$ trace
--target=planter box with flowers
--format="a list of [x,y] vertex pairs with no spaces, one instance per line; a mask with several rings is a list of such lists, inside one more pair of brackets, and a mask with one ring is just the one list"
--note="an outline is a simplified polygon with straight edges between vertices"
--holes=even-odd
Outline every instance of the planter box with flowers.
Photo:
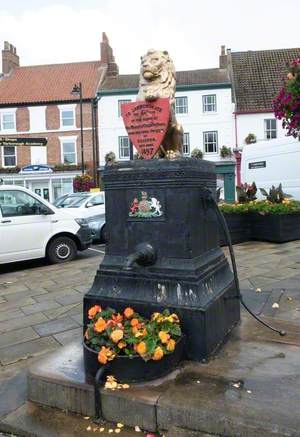
[[[279,243],[300,239],[300,202],[289,199],[287,194],[283,193],[281,184],[276,189],[273,185],[268,194],[267,190],[261,189],[262,194],[266,196],[266,200],[260,201],[254,200],[244,204],[224,204],[219,207],[224,214],[226,219],[228,220],[228,216],[236,213],[244,215],[244,222],[245,232],[249,232],[249,239],[261,241],[267,241]],[[237,242],[233,231],[232,224],[228,221],[229,227],[233,242]],[[242,226],[241,221],[238,226]]]
[[251,207],[251,235],[253,240],[281,243],[300,239],[300,202],[287,199],[280,204],[271,204],[268,200],[254,203]]
[[93,380],[100,366],[107,366],[107,370],[117,379],[126,382],[134,382],[151,380],[162,376],[173,370],[180,362],[183,351],[183,340],[179,320],[177,315],[166,310],[161,313],[153,313],[149,320],[134,312],[132,308],[127,307],[121,314],[110,308],[102,309],[98,304],[89,309],[88,314],[89,321],[84,337],[84,361],[87,378]]
[[[219,207],[225,218],[229,231],[231,239],[232,244],[236,244],[251,240],[251,223],[249,219],[249,204],[223,204],[219,206]],[[220,245],[223,246],[228,244],[223,229],[219,226],[220,232]]]
[[[230,204],[223,204],[219,205],[220,209],[224,216],[228,227],[231,238],[231,242],[234,244],[245,242],[251,239],[251,222],[249,219],[249,206],[256,198],[257,187],[254,182],[251,184],[243,184],[235,189],[237,190],[238,203]],[[227,245],[226,237],[222,227],[219,227],[220,231],[220,245],[222,246]]]

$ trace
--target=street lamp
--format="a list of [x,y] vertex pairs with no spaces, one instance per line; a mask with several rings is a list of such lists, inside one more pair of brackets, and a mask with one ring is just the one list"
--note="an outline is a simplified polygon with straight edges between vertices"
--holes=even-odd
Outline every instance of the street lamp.
[[82,101],[82,84],[80,81],[79,84],[74,84],[73,88],[71,92],[72,95],[79,95],[80,103],[80,121],[81,139],[81,164],[82,174],[84,174],[84,157],[83,138],[83,120]]

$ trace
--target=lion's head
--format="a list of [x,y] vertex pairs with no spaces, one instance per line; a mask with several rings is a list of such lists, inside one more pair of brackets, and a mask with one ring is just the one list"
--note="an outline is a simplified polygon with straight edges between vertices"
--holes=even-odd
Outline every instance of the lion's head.
[[148,50],[148,52],[143,56],[141,58],[140,83],[139,84],[140,88],[138,98],[138,100],[149,100],[160,97],[169,97],[172,104],[174,103],[175,89],[176,85],[175,70],[173,63],[167,51]]

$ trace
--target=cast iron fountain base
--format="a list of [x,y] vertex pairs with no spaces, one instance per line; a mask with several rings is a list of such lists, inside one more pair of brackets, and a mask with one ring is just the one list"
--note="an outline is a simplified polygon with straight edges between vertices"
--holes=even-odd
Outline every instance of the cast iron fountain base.
[[[218,224],[213,202],[208,190],[215,195],[216,177],[213,163],[207,161],[188,158],[175,160],[140,160],[117,164],[106,168],[104,172],[104,178],[106,201],[106,222],[108,237],[105,256],[97,272],[92,289],[84,296],[84,325],[88,324],[87,315],[88,309],[95,304],[112,307],[120,312],[128,306],[148,318],[153,312],[167,308],[177,313],[182,323],[183,331],[186,335],[185,350],[185,357],[189,359],[199,361],[208,357],[220,345],[240,318],[240,308],[230,267],[219,245]],[[141,243],[146,243],[154,249],[155,255],[151,265],[143,265],[135,258],[136,248]]]

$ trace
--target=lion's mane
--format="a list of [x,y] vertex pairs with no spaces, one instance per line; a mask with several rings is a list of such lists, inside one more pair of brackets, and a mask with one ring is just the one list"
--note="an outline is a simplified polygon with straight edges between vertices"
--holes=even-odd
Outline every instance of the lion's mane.
[[[163,98],[169,98],[172,106],[175,104],[176,76],[174,65],[167,51],[163,51],[149,50],[141,59],[141,68],[139,84],[139,91],[137,100],[149,100],[149,96],[153,96]],[[144,77],[144,71],[143,64],[146,60],[151,70],[151,57],[155,56],[160,61],[160,65],[158,69],[154,67],[152,70],[154,76],[150,79]]]

